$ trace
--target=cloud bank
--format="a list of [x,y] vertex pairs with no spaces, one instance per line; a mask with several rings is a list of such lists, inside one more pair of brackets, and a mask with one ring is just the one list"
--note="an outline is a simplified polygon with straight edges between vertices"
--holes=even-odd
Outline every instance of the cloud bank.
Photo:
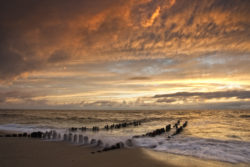
[[1,37],[0,44],[0,76],[1,80],[10,79],[20,76],[61,63],[71,63],[75,61],[83,63],[101,61],[111,61],[135,59],[155,59],[161,57],[173,57],[177,54],[183,55],[183,59],[194,56],[198,56],[213,52],[223,52],[236,55],[243,53],[249,53],[250,49],[249,27],[250,23],[248,17],[250,13],[249,8],[250,4],[248,0],[192,0],[188,1],[184,0],[136,0],[121,1],[107,0],[81,1],[77,0],[69,1],[50,0],[39,1],[25,0],[21,2],[16,0],[2,1],[0,6],[0,33]]
[[250,0],[125,0],[45,0],[41,1],[27,0],[0,1],[0,108],[15,106],[22,107],[32,106],[45,107],[54,107],[59,106],[78,108],[85,107],[96,108],[105,106],[109,108],[151,107],[155,106],[162,107],[184,105],[191,105],[218,103],[218,106],[233,105],[245,108],[249,100],[250,80],[249,70],[250,56]]

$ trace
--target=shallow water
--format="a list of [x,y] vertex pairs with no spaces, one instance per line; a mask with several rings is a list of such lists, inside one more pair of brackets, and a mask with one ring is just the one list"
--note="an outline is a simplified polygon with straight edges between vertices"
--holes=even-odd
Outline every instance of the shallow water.
[[85,132],[77,131],[76,134],[81,134],[90,138],[101,139],[104,143],[110,145],[116,142],[122,141],[123,142],[135,135],[141,135],[159,128],[165,127],[168,124],[173,124],[180,119],[182,125],[185,120],[189,121],[188,125],[181,134],[169,139],[167,137],[175,132],[174,130],[154,138],[148,137],[133,139],[133,144],[136,146],[149,148],[159,151],[185,155],[190,155],[202,158],[231,162],[235,163],[240,162],[250,163],[250,111],[246,110],[206,110],[198,111],[184,110],[162,111],[73,111],[65,110],[61,111],[57,110],[0,110],[0,130],[19,131],[30,132],[40,130],[42,131],[55,130],[63,135],[65,133],[69,133],[68,129],[71,127],[84,127],[91,128],[95,126],[102,128],[107,124],[130,122],[137,120],[143,121],[141,126],[131,126],[126,128],[116,129],[108,131],[102,129],[98,132],[87,131]]

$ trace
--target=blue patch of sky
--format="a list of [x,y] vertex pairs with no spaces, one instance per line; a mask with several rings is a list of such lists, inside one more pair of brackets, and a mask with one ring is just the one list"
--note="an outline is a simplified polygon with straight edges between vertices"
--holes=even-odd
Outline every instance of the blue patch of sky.
[[221,64],[225,64],[227,61],[226,57],[221,57],[214,55],[208,55],[210,56],[205,56],[197,58],[196,59],[197,61],[204,65],[212,65]]
[[120,61],[115,63],[109,64],[109,69],[107,69],[111,72],[122,74],[126,74],[143,75],[155,75],[171,71],[171,69],[166,68],[176,62],[172,59],[166,58],[164,59],[154,59],[140,60],[136,60]]

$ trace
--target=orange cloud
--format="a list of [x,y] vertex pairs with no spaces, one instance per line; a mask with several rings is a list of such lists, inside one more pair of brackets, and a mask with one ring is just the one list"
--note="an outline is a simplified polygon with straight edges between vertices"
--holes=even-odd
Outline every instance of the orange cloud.
[[150,18],[150,19],[147,20],[142,23],[143,28],[144,27],[147,27],[152,26],[153,23],[158,16],[159,16],[160,12],[160,7],[157,7],[157,8],[154,12]]
[[[63,2],[55,0],[48,2],[31,3],[27,0],[23,4],[16,1],[10,2],[6,2],[6,8],[1,8],[1,28],[0,32],[1,36],[1,59],[0,70],[1,80],[5,80],[12,79],[30,72],[48,68],[54,65],[64,65],[78,63],[102,62],[111,61],[171,58],[177,55],[185,55],[182,59],[189,57],[200,56],[215,52],[234,54],[249,53],[250,49],[249,33],[248,28],[249,2],[245,1],[223,0],[202,1],[164,0],[160,0],[98,1],[98,0],[91,2],[84,1],[75,3]],[[16,5],[22,6],[16,11],[14,11]],[[10,70],[13,65],[16,68]],[[33,10],[26,10],[27,7]],[[47,7],[49,3],[50,8]]]

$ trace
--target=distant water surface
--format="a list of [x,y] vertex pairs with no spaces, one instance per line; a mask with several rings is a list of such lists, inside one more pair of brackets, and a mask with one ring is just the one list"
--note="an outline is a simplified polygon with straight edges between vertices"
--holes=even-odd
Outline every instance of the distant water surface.
[[44,131],[49,130],[55,130],[61,133],[66,133],[70,127],[81,127],[85,126],[89,128],[96,126],[102,128],[107,124],[111,125],[115,123],[131,122],[137,120],[142,121],[142,126],[133,127],[135,126],[109,131],[101,130],[98,132],[76,132],[86,135],[90,138],[101,139],[104,143],[111,144],[120,141],[124,141],[135,135],[142,135],[155,129],[164,127],[168,124],[174,124],[177,120],[181,120],[181,125],[186,119],[189,123],[182,134],[168,140],[167,137],[175,131],[173,130],[166,134],[152,138],[148,137],[143,138],[133,139],[133,142],[136,146],[150,148],[159,151],[185,155],[190,155],[206,159],[211,159],[235,163],[239,162],[250,163],[250,111],[246,110],[192,110],[152,111],[95,111],[63,110],[0,110],[0,130],[18,131],[29,132],[40,130]]

